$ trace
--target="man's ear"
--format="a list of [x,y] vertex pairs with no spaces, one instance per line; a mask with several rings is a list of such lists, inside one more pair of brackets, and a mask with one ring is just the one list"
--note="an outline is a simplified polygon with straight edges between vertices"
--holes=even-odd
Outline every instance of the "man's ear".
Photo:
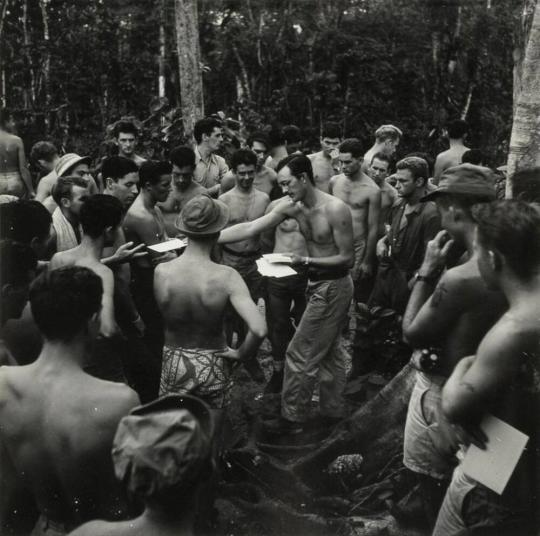
[[71,205],[71,200],[68,198],[65,197],[61,198],[61,205],[65,208],[69,208]]
[[108,189],[112,189],[114,182],[115,181],[111,178],[109,177],[105,179],[105,187]]

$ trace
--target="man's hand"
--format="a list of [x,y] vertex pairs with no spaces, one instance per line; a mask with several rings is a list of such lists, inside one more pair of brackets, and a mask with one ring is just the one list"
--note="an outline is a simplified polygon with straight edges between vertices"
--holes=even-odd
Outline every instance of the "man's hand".
[[301,256],[294,254],[287,254],[287,256],[291,258],[289,262],[285,262],[284,264],[288,264],[292,266],[305,265],[306,265],[306,257]]
[[227,347],[227,349],[222,352],[217,352],[215,356],[220,357],[230,360],[234,362],[240,362],[244,359],[238,349],[233,349],[229,347]]
[[141,338],[145,335],[144,334],[146,327],[140,315],[138,315],[136,319],[132,321],[132,325],[133,325],[137,333],[137,336]]
[[289,196],[284,196],[279,200],[273,208],[272,212],[285,215],[289,215],[291,210],[295,207],[294,203]]
[[147,251],[142,251],[146,244],[140,244],[134,247],[132,241],[124,243],[119,247],[113,255],[102,260],[103,263],[108,265],[115,264],[119,264],[127,262],[148,255]]
[[151,262],[154,267],[161,263],[168,262],[177,258],[177,256],[175,252],[169,251],[170,252],[165,252],[156,256],[151,257]]
[[360,265],[359,270],[359,278],[361,279],[370,277],[373,273],[373,265],[370,263],[365,261]]
[[385,236],[377,242],[376,249],[376,254],[377,258],[381,259],[388,256],[389,250],[388,246],[385,240]]
[[449,239],[449,235],[447,231],[441,230],[434,238],[428,242],[423,263],[419,271],[424,276],[429,277],[435,275],[443,269],[445,265],[448,253],[454,242],[452,239]]

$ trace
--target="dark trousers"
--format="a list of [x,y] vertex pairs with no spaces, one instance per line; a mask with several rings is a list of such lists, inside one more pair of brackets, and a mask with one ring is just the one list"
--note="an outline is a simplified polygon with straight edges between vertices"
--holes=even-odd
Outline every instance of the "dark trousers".
[[266,316],[273,357],[275,361],[284,361],[287,347],[295,331],[294,323],[298,325],[306,306],[306,295],[307,277],[302,275],[295,275],[281,278],[267,278]]

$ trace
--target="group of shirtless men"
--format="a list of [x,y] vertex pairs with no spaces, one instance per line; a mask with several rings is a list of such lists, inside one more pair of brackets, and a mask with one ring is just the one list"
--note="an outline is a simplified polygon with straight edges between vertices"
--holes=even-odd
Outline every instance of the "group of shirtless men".
[[[403,333],[415,351],[411,362],[418,370],[405,427],[404,464],[417,475],[427,514],[437,536],[464,534],[467,530],[504,531],[496,534],[528,534],[536,524],[536,428],[530,404],[538,404],[540,269],[540,215],[530,200],[496,202],[492,175],[486,167],[463,163],[463,124],[453,125],[449,150],[437,157],[434,177],[429,180],[426,161],[413,154],[397,161],[393,187],[389,175],[402,132],[392,124],[377,128],[374,145],[365,154],[358,139],[342,139],[338,124],[323,125],[320,152],[306,156],[297,150],[294,127],[272,147],[265,133],[256,132],[230,158],[231,169],[218,153],[223,137],[220,121],[209,117],[195,124],[195,148],[173,148],[167,161],[146,160],[135,153],[137,131],[131,124],[119,122],[116,133],[119,154],[102,160],[95,178],[89,172],[90,159],[71,153],[59,157],[51,143],[37,143],[30,158],[49,173],[39,181],[35,201],[13,200],[7,196],[34,192],[26,173],[21,139],[1,131],[0,204],[3,345],[0,360],[9,365],[0,369],[0,524],[3,534],[27,534],[35,523],[33,534],[65,534],[91,519],[125,519],[130,508],[113,473],[144,502],[145,511],[130,523],[88,523],[73,534],[150,534],[174,534],[191,531],[200,481],[191,467],[159,472],[155,462],[168,449],[163,425],[179,434],[178,445],[197,444],[206,455],[181,454],[198,460],[197,472],[209,464],[209,435],[201,431],[208,422],[222,435],[233,367],[241,362],[256,381],[265,380],[255,354],[268,333],[275,369],[265,390],[281,394],[281,416],[264,422],[268,434],[299,435],[308,430],[328,428],[345,417],[346,356],[339,346],[353,299],[366,301],[382,284],[384,262],[404,247],[403,232],[417,217],[424,226],[420,262],[414,275],[406,271]],[[486,448],[480,422],[488,411],[527,434],[530,442],[501,498],[466,476],[455,461],[458,444],[473,441]],[[297,275],[263,280],[255,264],[263,252],[284,253]],[[311,408],[315,386],[319,391],[319,413],[313,418]],[[165,247],[174,238],[188,238],[185,249]],[[32,330],[43,339],[31,355]],[[260,297],[265,301],[266,320],[256,305]],[[188,395],[199,397],[211,408],[211,417],[202,416],[208,407]],[[426,364],[426,348],[438,358]],[[167,421],[172,404],[178,411]],[[186,508],[177,508],[181,496]]]

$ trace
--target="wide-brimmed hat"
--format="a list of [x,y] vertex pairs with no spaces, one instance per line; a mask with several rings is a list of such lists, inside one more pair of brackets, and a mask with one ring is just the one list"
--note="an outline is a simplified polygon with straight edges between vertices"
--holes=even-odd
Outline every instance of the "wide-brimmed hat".
[[441,176],[438,186],[433,190],[421,198],[421,201],[427,201],[432,200],[438,196],[445,194],[476,196],[487,201],[496,199],[496,191],[494,185],[494,179],[492,171],[488,168],[467,163],[446,169]]
[[131,493],[144,497],[152,496],[178,486],[187,488],[196,482],[204,465],[209,463],[212,453],[212,445],[214,430],[214,422],[211,411],[203,401],[190,395],[168,395],[142,406],[135,408],[120,421],[113,443],[112,455],[116,475]]
[[58,177],[65,175],[70,169],[81,163],[85,163],[90,164],[92,159],[88,156],[80,156],[74,153],[67,153],[61,157],[57,162],[54,169]]
[[208,236],[219,232],[227,225],[229,218],[229,209],[225,204],[220,201],[212,199],[208,194],[201,194],[188,201],[182,210],[175,223],[175,227],[181,232],[189,236]]

